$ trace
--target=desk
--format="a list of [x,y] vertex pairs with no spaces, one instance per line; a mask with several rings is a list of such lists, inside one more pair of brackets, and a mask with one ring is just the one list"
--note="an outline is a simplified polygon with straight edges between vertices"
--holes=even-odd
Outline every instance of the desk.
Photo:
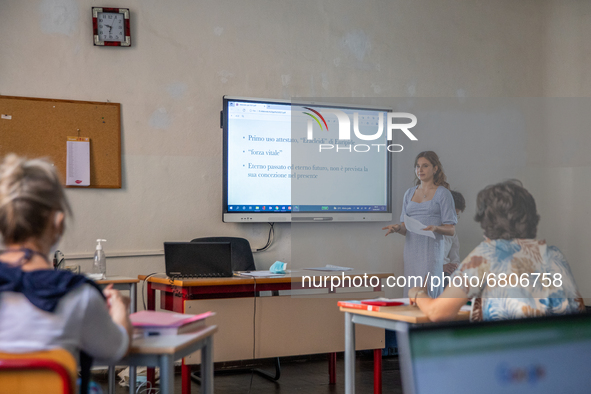
[[[129,290],[130,294],[130,313],[135,313],[137,310],[137,283],[140,281],[136,278],[131,278],[118,276],[114,276],[101,280],[94,281],[100,286],[105,287],[110,284],[113,284],[113,288],[119,290]],[[109,381],[108,385],[109,389],[108,393],[113,394],[115,390],[115,366],[110,366],[108,370],[108,377]],[[129,374],[130,381],[136,381],[136,368],[131,366]]]
[[[182,313],[200,313],[211,309],[217,313],[211,320],[220,327],[218,342],[225,346],[216,346],[215,361],[243,360],[253,358],[254,337],[256,341],[254,358],[268,358],[302,354],[329,353],[329,383],[336,383],[336,352],[344,351],[343,340],[345,335],[336,306],[338,300],[365,299],[382,295],[381,279],[388,277],[388,273],[368,273],[367,278],[374,276],[381,280],[371,291],[348,293],[331,293],[327,287],[322,287],[326,293],[304,297],[278,296],[278,290],[302,290],[302,276],[319,276],[341,275],[341,272],[321,272],[304,270],[280,277],[266,278],[235,277],[225,278],[208,278],[185,280],[172,280],[164,276],[153,276],[148,278],[147,291],[148,309],[156,309],[156,291],[160,291],[160,306],[164,309]],[[380,349],[384,347],[384,330],[363,326],[357,336],[357,349]],[[191,356],[183,361],[183,394],[190,393],[190,364],[199,363],[198,358]],[[353,278],[364,276],[363,272],[349,271],[344,274]],[[256,333],[253,328],[253,313],[256,304]],[[260,297],[260,292],[271,291],[274,296]],[[292,335],[286,341],[286,333]]]
[[[355,324],[359,324],[397,331],[404,331],[408,324],[413,324],[430,323],[430,321],[424,313],[414,306],[395,306],[391,307],[381,307],[379,312],[340,307],[340,311],[345,313],[345,394],[355,394]],[[376,367],[377,361],[374,357],[374,394],[381,394],[381,357],[379,361],[380,367],[380,373],[376,373]],[[455,320],[469,320],[470,312],[464,311],[460,311]]]
[[[188,334],[157,336],[142,338],[133,340],[130,350],[127,356],[115,364],[118,365],[141,366],[160,367],[160,394],[174,394],[174,361],[201,349],[202,358],[201,367],[202,384],[201,393],[213,394],[213,335],[217,330],[217,326],[209,326],[197,332]],[[135,394],[135,381],[130,379],[129,394]]]

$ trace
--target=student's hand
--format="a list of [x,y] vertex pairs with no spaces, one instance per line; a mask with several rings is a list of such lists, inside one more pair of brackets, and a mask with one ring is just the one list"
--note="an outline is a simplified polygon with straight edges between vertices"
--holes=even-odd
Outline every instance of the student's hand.
[[395,225],[390,225],[382,228],[382,230],[388,230],[386,234],[384,235],[386,236],[392,233],[396,233],[400,232],[401,228],[401,225],[399,224],[393,224]]
[[421,229],[424,231],[440,232],[439,231],[439,227],[437,226],[431,225]]
[[448,263],[443,265],[443,270],[445,273],[450,275],[457,269],[458,265],[457,263]]
[[421,289],[420,287],[414,287],[410,289],[408,293],[409,301],[410,299],[411,303],[412,305],[412,301],[415,296],[417,291]]
[[106,298],[109,311],[112,316],[113,312],[114,312],[127,314],[128,306],[129,308],[130,299],[124,296],[117,290],[113,289],[113,284],[109,284],[103,291],[103,293]]
[[108,310],[113,322],[125,328],[128,334],[130,345],[132,337],[133,328],[129,318],[128,308],[130,303],[129,298],[124,296],[117,290],[113,289],[113,285],[109,284],[103,291],[107,301]]
[[408,295],[411,306],[415,304],[415,300],[417,296],[423,294],[427,295],[427,289],[423,287],[414,287],[409,290]]

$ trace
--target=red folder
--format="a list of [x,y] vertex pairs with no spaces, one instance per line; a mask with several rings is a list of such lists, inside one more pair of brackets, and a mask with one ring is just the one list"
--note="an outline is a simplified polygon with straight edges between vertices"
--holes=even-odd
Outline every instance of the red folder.
[[403,302],[395,301],[388,301],[368,300],[364,300],[360,302],[365,305],[380,306],[400,306],[405,304]]

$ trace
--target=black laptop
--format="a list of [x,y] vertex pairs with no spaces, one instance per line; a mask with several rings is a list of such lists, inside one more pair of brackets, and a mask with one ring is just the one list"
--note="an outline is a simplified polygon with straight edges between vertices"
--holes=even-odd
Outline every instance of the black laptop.
[[173,278],[221,277],[231,277],[233,274],[231,262],[231,242],[164,242],[164,250],[166,273],[168,277]]

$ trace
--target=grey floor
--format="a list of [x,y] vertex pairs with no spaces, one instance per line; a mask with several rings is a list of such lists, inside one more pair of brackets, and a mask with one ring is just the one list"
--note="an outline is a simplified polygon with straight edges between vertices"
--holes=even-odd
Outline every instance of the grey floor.
[[[314,394],[337,393],[344,393],[344,368],[343,355],[339,353],[337,361],[337,381],[335,385],[328,385],[328,361],[319,357],[282,360],[281,378],[275,383],[251,373],[223,374],[216,374],[214,381],[214,390],[216,394],[240,394],[249,393],[264,394],[279,393],[283,394],[298,393]],[[371,354],[365,355],[358,355],[356,369],[356,392],[363,394],[373,394],[373,358]],[[402,393],[398,360],[398,356],[389,356],[383,358],[382,372],[383,376],[383,394],[389,394]],[[101,384],[105,394],[107,394],[107,381],[106,374],[94,374],[92,379]],[[274,372],[272,360],[266,360],[257,366],[270,372]],[[175,393],[181,393],[181,376],[178,372],[175,378]],[[117,385],[116,394],[128,394],[128,388]],[[191,394],[200,393],[198,384],[192,383]],[[149,392],[140,390],[146,394],[156,394],[156,391]]]

